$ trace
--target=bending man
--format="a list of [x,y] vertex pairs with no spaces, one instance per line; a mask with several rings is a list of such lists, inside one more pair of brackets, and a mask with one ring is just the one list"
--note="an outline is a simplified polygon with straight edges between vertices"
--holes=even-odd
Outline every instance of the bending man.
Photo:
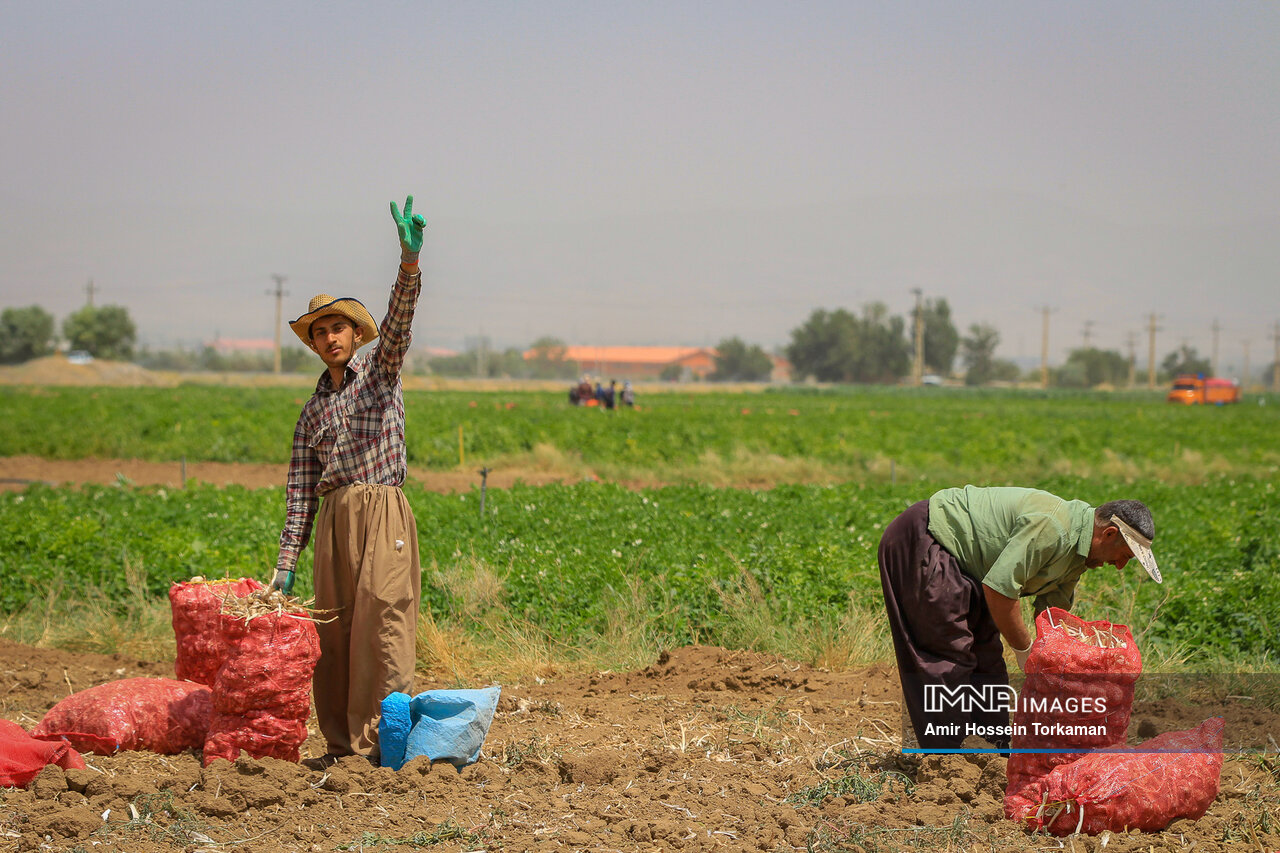
[[[401,261],[386,315],[378,328],[364,305],[354,298],[321,294],[311,299],[307,312],[289,325],[301,340],[320,356],[326,367],[295,426],[286,493],[286,515],[273,587],[291,592],[297,558],[315,526],[314,581],[316,608],[335,611],[333,621],[317,624],[321,649],[314,680],[316,711],[329,759],[359,753],[377,761],[377,726],[381,700],[394,691],[412,693],[421,572],[415,519],[401,488],[406,476],[405,416],[400,373],[411,339],[411,325],[422,282],[418,264],[425,221],[412,213],[412,195],[401,212],[391,204],[401,243]],[[357,349],[376,340],[373,350],[358,356]]]
[[[1019,598],[1033,595],[1036,614],[1050,606],[1070,609],[1078,580],[1086,569],[1112,564],[1120,571],[1135,555],[1155,582],[1162,580],[1150,548],[1155,526],[1148,508],[1137,500],[1110,501],[1095,509],[1080,500],[1067,501],[1046,492],[1023,488],[981,488],[968,486],[943,490],[907,509],[886,528],[877,552],[884,595],[906,707],[920,747],[953,750],[963,741],[966,722],[986,727],[1008,727],[1005,710],[925,711],[925,685],[949,688],[1008,684],[1001,637],[1010,645],[1021,668],[1034,639],[1021,617]],[[994,740],[997,746],[1008,747],[1008,738]]]

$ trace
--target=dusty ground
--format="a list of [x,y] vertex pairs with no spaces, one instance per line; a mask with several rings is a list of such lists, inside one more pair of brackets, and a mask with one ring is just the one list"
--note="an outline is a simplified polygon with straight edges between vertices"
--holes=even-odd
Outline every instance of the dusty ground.
[[[0,850],[203,851],[322,851],[400,846],[446,850],[903,850],[1101,850],[1101,839],[1082,837],[1063,841],[1029,834],[1002,818],[1004,760],[983,755],[910,760],[899,753],[896,676],[887,668],[831,673],[748,652],[692,646],[672,651],[641,672],[597,674],[541,684],[507,684],[481,760],[460,772],[419,759],[396,772],[352,758],[324,771],[269,759],[217,762],[203,770],[196,754],[88,756],[89,771],[46,770],[28,790],[0,791]],[[1228,758],[1220,797],[1200,822],[1181,821],[1160,834],[1111,835],[1106,851],[1280,849],[1280,811],[1274,767],[1254,758]],[[170,675],[171,663],[35,649],[0,641],[0,715],[30,728],[52,704],[72,691],[122,677]],[[1168,705],[1134,712],[1162,729],[1179,717]],[[303,758],[324,752],[313,723]],[[1228,722],[1278,728],[1276,717]],[[420,674],[417,690],[440,686]]]

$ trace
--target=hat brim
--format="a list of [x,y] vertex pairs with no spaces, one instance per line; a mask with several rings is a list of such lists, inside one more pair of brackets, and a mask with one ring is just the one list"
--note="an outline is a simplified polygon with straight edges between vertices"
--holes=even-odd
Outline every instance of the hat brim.
[[1118,529],[1135,557],[1141,564],[1149,576],[1157,583],[1162,583],[1162,576],[1150,547],[1144,540],[1139,538],[1122,520],[1116,519]]
[[290,327],[302,342],[308,346],[312,346],[310,331],[311,325],[322,316],[338,315],[348,318],[361,332],[361,347],[377,338],[379,333],[376,324],[366,308],[359,300],[348,297],[342,297],[323,304],[290,322]]

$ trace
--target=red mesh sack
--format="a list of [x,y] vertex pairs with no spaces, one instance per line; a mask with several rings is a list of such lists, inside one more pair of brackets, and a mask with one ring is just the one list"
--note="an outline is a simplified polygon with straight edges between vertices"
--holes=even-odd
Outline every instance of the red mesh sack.
[[142,750],[165,754],[176,754],[202,745],[210,722],[212,706],[210,689],[204,685],[164,678],[132,678],[110,682],[77,692],[57,703],[31,732],[33,737],[56,740],[63,737],[79,751],[111,754],[123,750]]
[[310,713],[310,692],[315,665],[319,657],[319,638],[313,621],[304,613],[272,613],[246,618],[225,613],[220,616],[221,632],[227,644],[227,656],[213,684],[213,715],[203,754],[205,766],[218,757],[234,760],[242,748],[252,757],[270,756],[297,762],[300,746],[307,736],[305,723]]
[[[1021,807],[1021,802],[1011,803],[1020,790],[1060,765],[1073,761],[1085,752],[1124,743],[1131,713],[1135,684],[1141,672],[1141,655],[1128,627],[1104,621],[1087,622],[1059,608],[1047,608],[1036,617],[1037,634],[1025,666],[1026,676],[1013,717],[1012,753],[1007,763],[1006,815]],[[1019,749],[1045,751],[1018,753]]]
[[17,724],[0,718],[0,787],[26,787],[46,765],[55,764],[65,769],[85,769],[86,765],[79,753],[65,741],[53,742],[35,739]]
[[252,757],[271,757],[296,763],[300,760],[300,746],[308,736],[305,720],[285,719],[268,712],[252,712],[238,715],[215,715],[204,745],[203,762],[206,766],[219,757],[234,762],[242,750]]
[[1213,717],[1194,729],[1163,734],[1138,747],[1142,753],[1119,747],[1090,754],[1057,768],[1022,791],[1026,801],[1013,819],[1025,821],[1029,827],[1062,836],[1077,832],[1097,834],[1105,830],[1120,832],[1130,829],[1152,832],[1162,830],[1178,818],[1202,818],[1218,794],[1223,758],[1223,719]]
[[242,597],[264,588],[260,582],[249,577],[237,580],[199,581],[172,584],[169,593],[176,644],[175,673],[177,678],[211,686],[226,656],[226,641],[222,634],[219,615],[222,602],[227,596]]

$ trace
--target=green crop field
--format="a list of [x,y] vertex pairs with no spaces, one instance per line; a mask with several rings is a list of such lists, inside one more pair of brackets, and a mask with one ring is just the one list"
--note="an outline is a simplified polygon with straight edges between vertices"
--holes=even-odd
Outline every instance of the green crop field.
[[[1208,409],[1168,408],[1154,397],[860,389],[822,393],[652,395],[639,411],[574,410],[549,393],[410,393],[410,446],[417,466],[454,467],[459,424],[469,443],[469,465],[550,446],[596,469],[648,474],[669,485],[632,490],[606,481],[488,491],[482,516],[478,491],[443,496],[411,484],[406,490],[417,515],[424,565],[424,605],[442,623],[488,631],[498,619],[534,628],[547,644],[580,647],[606,635],[621,612],[664,641],[747,645],[815,659],[858,621],[879,621],[880,596],[874,551],[884,525],[901,509],[938,488],[963,482],[1031,485],[1095,503],[1117,497],[1138,497],[1153,506],[1164,586],[1140,580],[1139,568],[1092,570],[1082,585],[1076,610],[1088,618],[1107,618],[1133,625],[1151,660],[1270,667],[1280,649],[1280,547],[1275,404]],[[0,495],[0,623],[59,612],[59,601],[161,601],[170,583],[196,575],[270,577],[283,513],[283,489],[139,488],[126,485],[78,488],[35,487]],[[108,389],[5,389],[0,455],[109,456],[282,462],[299,400],[296,392],[191,387],[163,391]],[[676,474],[705,469],[709,455],[728,460],[754,454],[790,458],[838,475],[829,483],[775,483],[768,489],[712,488]],[[298,591],[309,592],[309,556],[303,557]]]
[[[1156,394],[1052,393],[944,388],[856,388],[827,390],[790,389],[757,393],[660,393],[641,396],[639,409],[610,412],[568,406],[563,395],[549,392],[406,392],[407,438],[410,466],[440,470],[458,466],[460,430],[465,464],[565,464],[582,466],[608,478],[648,477],[665,482],[750,481],[758,475],[769,481],[934,478],[950,481],[1000,481],[1056,474],[1194,481],[1208,472],[1274,476],[1280,469],[1280,397],[1256,397],[1232,407],[1181,407],[1164,404]],[[0,456],[27,454],[50,458],[132,458],[162,461],[287,462],[293,424],[308,392],[292,388],[230,388],[190,385],[167,389],[0,387]]]

